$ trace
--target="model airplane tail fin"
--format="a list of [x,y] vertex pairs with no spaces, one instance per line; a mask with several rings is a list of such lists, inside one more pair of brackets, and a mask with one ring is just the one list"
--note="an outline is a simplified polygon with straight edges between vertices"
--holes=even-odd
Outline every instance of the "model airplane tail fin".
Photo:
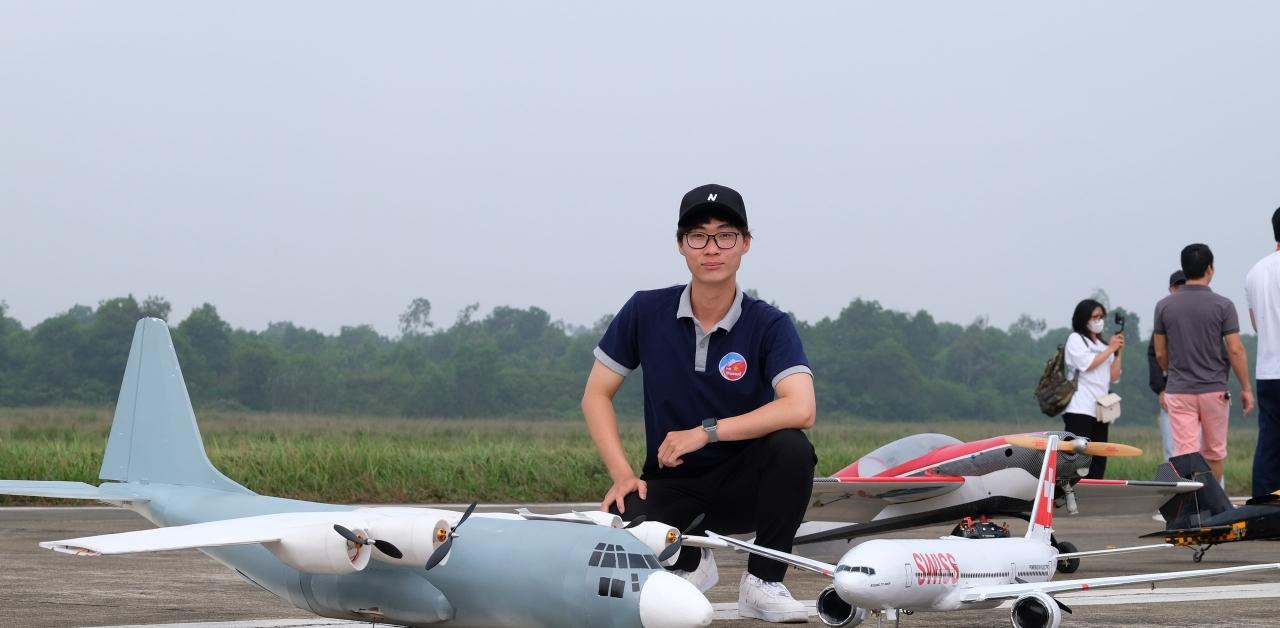
[[1197,491],[1175,495],[1159,508],[1165,520],[1167,530],[1176,530],[1201,527],[1203,522],[1213,516],[1233,508],[1228,496],[1213,475],[1207,463],[1200,453],[1196,452],[1174,457],[1157,467],[1157,478],[1170,477],[1200,482],[1203,486]]
[[145,318],[137,322],[99,479],[123,482],[147,482],[191,486],[245,493],[250,492],[219,472],[207,458],[167,324],[159,319]]
[[1051,542],[1053,519],[1053,501],[1055,490],[1055,479],[1058,441],[1059,437],[1055,434],[1050,434],[1047,441],[1028,530],[1026,534],[1027,539],[1041,541],[1047,545]]

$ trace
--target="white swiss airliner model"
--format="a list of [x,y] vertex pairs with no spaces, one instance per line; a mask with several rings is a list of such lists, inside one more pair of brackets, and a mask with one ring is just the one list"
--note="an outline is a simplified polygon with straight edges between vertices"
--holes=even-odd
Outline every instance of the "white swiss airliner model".
[[[1061,610],[1072,611],[1051,596],[1059,592],[1277,568],[1279,563],[1136,575],[1052,581],[1060,554],[1050,543],[1053,519],[1054,466],[1047,463],[1054,458],[1058,436],[1050,435],[1041,469],[1029,528],[1024,538],[966,538],[950,536],[939,539],[899,540],[868,540],[848,551],[833,565],[708,532],[708,546],[720,543],[832,577],[834,583],[820,594],[816,603],[820,620],[830,626],[856,626],[870,614],[924,611],[946,611],[992,608],[1012,598],[1011,623],[1016,628],[1057,628],[1061,619]],[[1090,554],[1131,549],[1079,553]]]

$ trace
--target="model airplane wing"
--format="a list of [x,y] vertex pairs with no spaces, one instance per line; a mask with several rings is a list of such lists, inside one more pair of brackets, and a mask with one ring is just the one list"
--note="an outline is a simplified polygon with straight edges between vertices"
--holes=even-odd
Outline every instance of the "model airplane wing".
[[872,520],[888,505],[922,500],[943,495],[959,489],[967,480],[962,477],[937,476],[932,477],[838,478],[832,477],[814,478],[811,502],[806,519],[861,522]]
[[707,536],[712,539],[718,540],[738,550],[755,554],[789,564],[795,567],[822,574],[829,577],[834,575],[837,566],[781,551],[775,550],[707,531]]
[[1018,597],[1027,594],[1039,592],[1050,593],[1108,587],[1128,584],[1143,583],[1244,572],[1271,569],[1280,569],[1280,562],[1231,567],[1123,576],[1105,577],[1056,581],[987,586],[980,586],[963,592],[961,602],[979,602],[987,600]]
[[141,502],[147,500],[134,494],[123,486],[113,483],[106,483],[100,486],[94,486],[83,482],[65,481],[42,481],[0,480],[0,494],[20,496],[95,500],[111,502],[128,501]]
[[279,541],[289,529],[305,525],[330,525],[337,523],[352,524],[349,511],[305,512],[273,514],[200,523],[39,543],[41,547],[59,552],[83,556],[92,556],[214,547]]
[[1176,495],[1195,491],[1203,485],[1199,482],[1185,481],[1166,482],[1164,481],[1108,480],[1083,479],[1074,485],[1074,491],[1078,499],[1079,510],[1077,514],[1090,515],[1140,514],[1148,514],[1155,511],[1163,504]]

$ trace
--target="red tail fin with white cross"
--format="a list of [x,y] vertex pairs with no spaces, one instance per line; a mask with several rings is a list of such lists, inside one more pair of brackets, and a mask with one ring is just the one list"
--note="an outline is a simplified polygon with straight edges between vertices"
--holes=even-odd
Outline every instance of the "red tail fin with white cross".
[[1050,544],[1051,540],[1053,521],[1053,500],[1055,488],[1055,480],[1057,452],[1057,448],[1059,439],[1057,435],[1049,435],[1046,443],[1044,459],[1040,474],[1026,538],[1041,541],[1046,544]]

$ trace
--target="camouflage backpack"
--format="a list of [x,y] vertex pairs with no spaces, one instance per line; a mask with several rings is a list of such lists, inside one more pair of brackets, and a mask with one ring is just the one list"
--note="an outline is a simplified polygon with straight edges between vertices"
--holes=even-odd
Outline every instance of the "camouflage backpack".
[[1051,417],[1057,416],[1066,409],[1077,388],[1079,373],[1075,373],[1075,378],[1068,380],[1065,375],[1065,357],[1063,345],[1059,345],[1055,354],[1047,361],[1035,391],[1035,396],[1043,413]]

